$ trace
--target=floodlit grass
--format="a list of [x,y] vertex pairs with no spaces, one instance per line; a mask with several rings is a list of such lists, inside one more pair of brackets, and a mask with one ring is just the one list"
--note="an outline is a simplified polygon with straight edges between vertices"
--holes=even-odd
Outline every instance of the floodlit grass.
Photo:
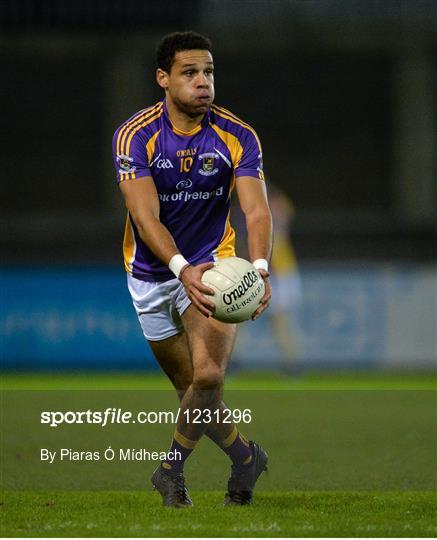
[[[40,491],[14,491],[7,485],[0,502],[0,537],[321,537],[435,537],[437,533],[437,505],[435,476],[435,451],[437,446],[435,432],[435,376],[419,374],[380,374],[376,373],[308,374],[298,377],[275,374],[237,374],[228,377],[226,388],[237,407],[246,400],[265,414],[254,414],[254,421],[249,428],[270,453],[270,475],[261,477],[252,507],[223,508],[223,498],[229,466],[225,457],[208,441],[203,441],[187,465],[187,481],[195,507],[180,510],[163,508],[159,494],[150,490],[150,482],[140,463],[141,475],[122,464],[123,476],[135,478],[132,491]],[[97,373],[47,374],[6,373],[0,378],[3,390],[171,390],[169,382],[161,374],[129,373]],[[164,442],[171,434],[171,426],[162,426]],[[169,402],[170,393],[161,392],[158,397],[165,403]],[[27,452],[39,441],[29,441]],[[19,460],[15,466],[22,470]],[[21,425],[27,420],[23,414]],[[7,418],[1,421],[7,427]]]
[[1,535],[11,537],[187,537],[344,537],[433,537],[437,532],[435,513],[437,509],[435,497],[430,493],[332,493],[316,492],[308,493],[296,492],[282,493],[260,492],[251,507],[233,508],[223,508],[223,493],[192,492],[195,507],[183,509],[170,509],[162,507],[158,494],[147,492],[14,493],[10,492],[3,495]]
[[[226,389],[235,390],[245,389],[256,390],[340,390],[356,389],[371,390],[410,389],[414,390],[437,389],[437,375],[430,373],[416,373],[402,372],[393,374],[389,372],[346,372],[337,373],[305,373],[301,375],[291,376],[275,372],[235,372],[228,375],[226,381]],[[166,377],[159,372],[154,373],[142,372],[75,372],[47,373],[7,372],[0,373],[0,389],[25,389],[29,390],[54,389],[70,389],[140,390],[145,389],[164,390],[173,388]]]

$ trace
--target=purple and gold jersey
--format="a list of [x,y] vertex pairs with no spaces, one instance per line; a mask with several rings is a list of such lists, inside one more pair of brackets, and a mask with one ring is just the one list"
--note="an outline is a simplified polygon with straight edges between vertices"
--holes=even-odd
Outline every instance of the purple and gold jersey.
[[[166,226],[183,256],[193,265],[235,255],[235,233],[230,224],[229,215],[230,198],[237,176],[248,176],[263,180],[261,146],[255,131],[248,125],[223,108],[213,105],[198,127],[189,132],[182,132],[170,122],[165,100],[136,114],[118,128],[113,138],[113,152],[118,181],[128,181],[144,177],[152,177],[158,193],[160,202],[160,221]],[[126,272],[134,277],[146,281],[164,281],[174,278],[173,274],[151,251],[143,242],[131,217],[128,212],[125,229],[123,249]]]

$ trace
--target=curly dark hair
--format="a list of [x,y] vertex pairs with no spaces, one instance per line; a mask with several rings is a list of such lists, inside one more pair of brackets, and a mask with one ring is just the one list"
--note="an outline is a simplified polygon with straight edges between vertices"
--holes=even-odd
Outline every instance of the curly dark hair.
[[212,53],[212,45],[209,39],[199,34],[192,31],[187,31],[185,32],[177,32],[169,34],[163,37],[159,43],[156,50],[156,57],[157,67],[170,74],[170,72],[174,59],[176,53],[182,51],[198,49],[199,50],[206,50]]

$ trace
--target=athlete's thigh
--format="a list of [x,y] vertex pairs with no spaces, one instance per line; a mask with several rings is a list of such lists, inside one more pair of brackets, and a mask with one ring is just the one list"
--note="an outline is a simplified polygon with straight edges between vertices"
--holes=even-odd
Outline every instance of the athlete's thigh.
[[184,326],[191,353],[192,363],[194,370],[201,369],[212,365],[220,369],[224,375],[234,345],[236,333],[236,325],[223,323],[212,318],[207,318],[200,313],[192,304],[186,309],[181,318]]
[[172,382],[178,392],[184,392],[192,382],[193,371],[190,351],[185,331],[163,340],[157,341],[148,341],[153,353],[159,364],[163,370]]

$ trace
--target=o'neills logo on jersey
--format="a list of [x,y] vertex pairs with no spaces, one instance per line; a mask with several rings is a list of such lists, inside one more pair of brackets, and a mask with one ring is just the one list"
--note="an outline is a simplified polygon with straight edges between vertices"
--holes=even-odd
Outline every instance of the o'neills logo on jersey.
[[[255,271],[250,271],[244,275],[242,280],[240,282],[234,289],[229,292],[222,294],[223,302],[227,305],[229,305],[236,301],[243,296],[259,281],[259,277]],[[261,290],[261,287],[258,289]]]
[[181,201],[185,202],[191,200],[206,200],[211,199],[215,197],[219,197],[223,195],[223,186],[211,191],[201,191],[189,192],[182,190],[177,193],[167,194],[159,193],[159,198],[161,202],[176,202]]

